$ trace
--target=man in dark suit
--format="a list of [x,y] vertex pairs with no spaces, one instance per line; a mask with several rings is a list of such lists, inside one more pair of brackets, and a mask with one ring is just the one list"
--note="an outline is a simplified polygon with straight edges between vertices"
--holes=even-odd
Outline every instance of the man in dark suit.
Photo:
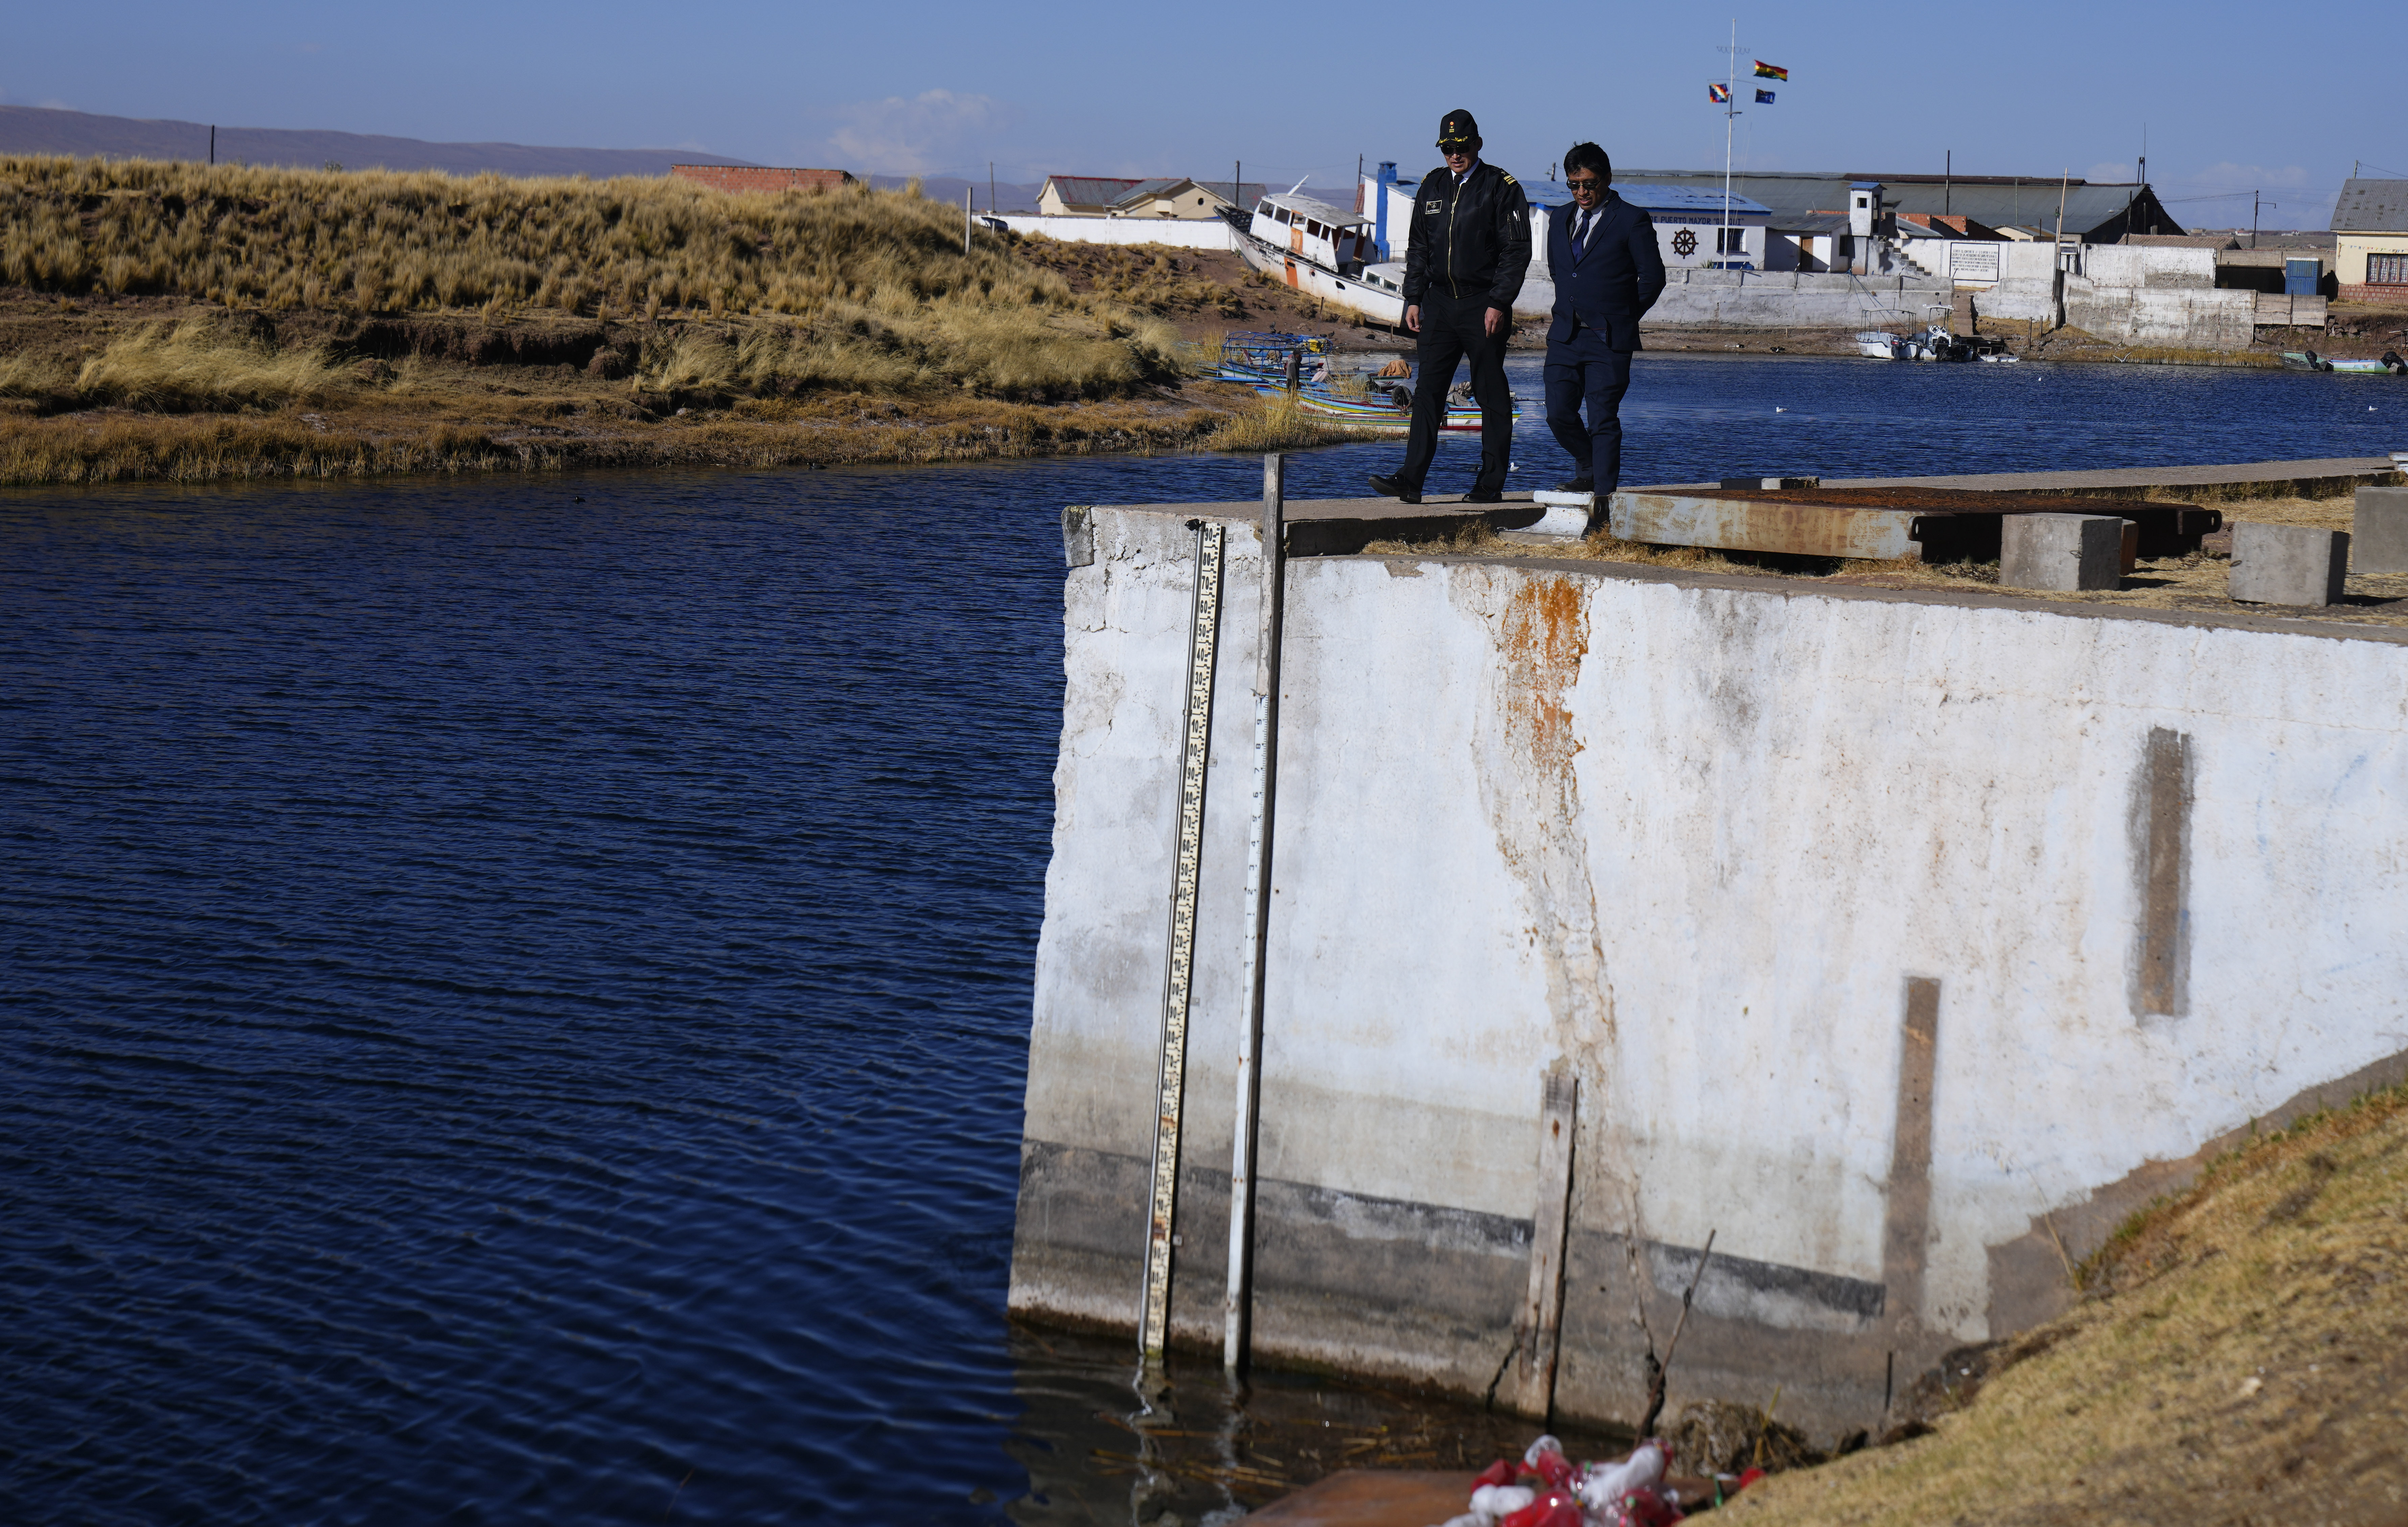
[[1619,483],[1622,431],[1617,409],[1629,383],[1632,353],[1641,348],[1638,323],[1666,286],[1666,275],[1652,218],[1611,191],[1611,160],[1595,143],[1580,143],[1568,151],[1563,164],[1574,205],[1550,211],[1548,258],[1556,291],[1543,375],[1547,424],[1579,466],[1575,478],[1559,485],[1559,492],[1595,492],[1599,512]]

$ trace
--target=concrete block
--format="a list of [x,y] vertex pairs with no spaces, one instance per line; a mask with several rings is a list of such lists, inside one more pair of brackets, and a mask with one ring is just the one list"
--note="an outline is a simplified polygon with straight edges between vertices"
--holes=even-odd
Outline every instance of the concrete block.
[[2001,521],[2000,587],[2063,592],[2111,590],[2118,588],[2126,523],[2120,517],[2057,514],[2006,515]]
[[2304,526],[2243,522],[2235,525],[2229,593],[2234,601],[2300,607],[2324,607],[2342,599],[2350,541],[2349,534]]
[[1590,492],[1572,492],[1544,490],[1532,493],[1533,500],[1544,512],[1536,523],[1499,533],[1508,540],[1552,541],[1578,540],[1585,535],[1595,518],[1595,493]]
[[2357,490],[2351,540],[2353,569],[2362,574],[2408,572],[2408,487],[2362,487]]

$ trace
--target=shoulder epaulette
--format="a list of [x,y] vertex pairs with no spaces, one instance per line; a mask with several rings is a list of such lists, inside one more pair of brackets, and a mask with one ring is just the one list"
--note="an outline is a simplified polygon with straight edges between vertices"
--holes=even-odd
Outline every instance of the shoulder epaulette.
[[1499,173],[1506,184],[1518,184],[1514,177],[1508,173],[1500,170]]

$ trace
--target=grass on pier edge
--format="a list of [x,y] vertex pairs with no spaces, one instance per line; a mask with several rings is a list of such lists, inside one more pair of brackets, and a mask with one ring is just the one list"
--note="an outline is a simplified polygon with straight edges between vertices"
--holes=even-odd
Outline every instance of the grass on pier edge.
[[1965,1408],[1942,1417],[1934,1434],[1769,1480],[1733,1502],[1742,1520],[1767,1526],[1914,1527],[1974,1520],[1992,1527],[2066,1522],[2197,1524],[2291,1521],[2394,1527],[2408,1515],[2408,1085],[2301,1120],[2211,1163],[2192,1188],[2133,1217],[2080,1270],[2082,1302],[2067,1316],[2020,1338]]

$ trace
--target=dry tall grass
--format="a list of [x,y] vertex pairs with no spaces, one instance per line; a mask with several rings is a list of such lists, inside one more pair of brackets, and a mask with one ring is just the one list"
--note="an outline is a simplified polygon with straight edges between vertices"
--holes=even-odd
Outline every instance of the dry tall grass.
[[[623,319],[685,314],[752,318],[773,326],[724,362],[728,380],[897,390],[948,385],[1013,398],[1114,395],[1175,374],[1176,334],[1167,325],[1018,258],[1004,236],[982,232],[965,253],[958,212],[908,192],[842,191],[733,195],[678,179],[460,178],[437,173],[326,172],[147,162],[0,157],[0,282],[66,293],[174,293],[227,306],[377,312],[480,308],[490,317],[524,306]],[[652,358],[655,383],[715,379],[722,365],[695,342]]]
[[2337,1112],[2311,1118],[2212,1166],[2195,1189],[2138,1217],[2083,1269],[2086,1301],[2069,1316],[1983,1358],[1992,1377],[1932,1435],[1765,1481],[1729,1506],[1738,1522],[1902,1527],[1972,1520],[2002,1527],[2075,1522],[2166,1524],[2312,1521],[2388,1527],[2408,1518],[2408,1088],[2393,1088]]
[[115,340],[81,366],[73,388],[79,398],[163,412],[278,406],[292,401],[313,401],[336,390],[337,378],[323,350],[315,347],[282,351],[202,319],[172,325],[152,324]]

